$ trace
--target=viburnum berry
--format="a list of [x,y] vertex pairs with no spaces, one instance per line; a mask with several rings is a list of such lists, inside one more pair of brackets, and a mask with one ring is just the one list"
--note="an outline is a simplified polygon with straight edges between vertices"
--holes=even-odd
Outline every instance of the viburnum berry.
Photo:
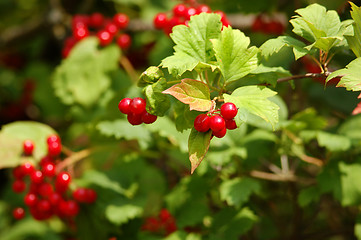
[[212,130],[212,131],[217,132],[222,130],[225,129],[225,121],[220,115],[216,114],[211,117],[210,116],[209,125]]
[[86,201],[87,203],[91,203],[95,202],[97,198],[97,194],[95,190],[91,189],[86,189]]
[[109,33],[109,32],[105,30],[102,30],[97,33],[97,36],[99,40],[100,45],[103,46],[109,45],[113,40],[113,35]]
[[104,16],[100,13],[94,13],[90,16],[89,21],[89,26],[92,27],[97,28],[101,27],[104,23]]
[[237,128],[237,127],[236,123],[234,119],[225,119],[226,128],[229,130],[232,130]]
[[45,164],[44,164],[42,168],[43,175],[47,177],[54,177],[55,175],[55,164],[50,162]]
[[197,8],[197,12],[200,13],[204,12],[207,13],[211,13],[212,11],[210,7],[208,5],[202,4],[203,5],[199,5]]
[[59,156],[61,152],[62,146],[60,142],[50,142],[52,143],[48,143],[48,154],[53,157],[55,157]]
[[129,20],[128,16],[127,15],[122,13],[120,13],[116,14],[113,18],[113,22],[117,25],[119,29],[124,29],[128,26]]
[[158,13],[154,18],[153,22],[156,29],[162,29],[166,27],[168,23],[167,15],[164,13]]
[[51,203],[52,206],[57,206],[62,199],[61,193],[60,195],[58,192],[52,192],[48,198],[50,203]]
[[55,134],[51,134],[53,135],[49,135],[47,139],[47,144],[49,144],[53,142],[56,142],[61,143],[61,140],[59,136]]
[[226,134],[227,130],[224,126],[224,128],[218,131],[212,131],[212,134],[218,138],[223,138]]
[[89,17],[85,15],[74,15],[72,19],[72,27],[75,28],[86,27],[89,23]]
[[25,177],[25,175],[29,175],[33,173],[35,169],[34,168],[33,164],[29,162],[28,162],[24,163],[24,164],[20,166],[24,175]]
[[50,210],[51,209],[51,205],[49,201],[50,200],[42,199],[38,201],[36,206],[38,211],[42,212],[46,212]]
[[39,170],[37,170],[33,172],[32,173],[30,176],[31,181],[36,184],[39,184],[43,182],[44,178],[43,173]]
[[206,114],[201,114],[197,116],[194,121],[194,128],[199,132],[207,132],[210,128],[210,117]]
[[86,190],[85,188],[78,188],[74,190],[72,194],[73,198],[77,201],[82,203],[87,201],[87,197]]
[[59,210],[62,215],[68,217],[72,217],[76,216],[79,212],[79,206],[76,201],[72,200],[64,201],[64,200],[59,203]]
[[185,17],[187,13],[188,8],[183,4],[177,4],[177,5],[173,7],[173,12],[174,16],[181,17]]
[[110,22],[106,24],[104,28],[107,32],[108,32],[113,36],[118,32],[118,28],[116,24],[112,22]]
[[122,49],[128,49],[131,45],[131,39],[130,35],[129,35],[125,33],[118,35],[117,41],[116,41],[118,46]]
[[186,19],[187,19],[189,20],[191,16],[196,15],[197,13],[197,9],[193,8],[195,7],[191,7],[187,9],[185,15],[184,15]]
[[89,37],[89,30],[85,27],[78,27],[74,29],[73,30],[73,35],[75,39],[79,41],[87,37],[88,35]]
[[51,184],[49,183],[44,182],[39,185],[38,191],[39,195],[45,198],[48,198],[53,192],[53,188]]
[[55,188],[57,192],[61,193],[65,192],[68,188],[69,185],[71,181],[71,179],[70,175],[66,172],[62,172],[58,174],[55,181]]
[[127,119],[130,124],[135,125],[141,125],[139,124],[143,123],[142,118],[142,114],[136,114],[132,112],[131,112],[127,115]]
[[22,179],[25,175],[23,171],[23,170],[22,166],[17,166],[19,167],[15,167],[12,172],[13,176],[17,179]]
[[136,97],[135,99],[134,97],[130,103],[130,111],[135,114],[141,114],[145,111],[146,105],[146,101],[143,99],[139,97]]
[[23,151],[25,155],[32,155],[34,148],[34,144],[32,140],[25,140],[23,143]]
[[157,120],[157,116],[149,113],[146,111],[144,111],[141,117],[142,121],[146,124],[149,124],[153,123]]
[[132,99],[129,98],[125,98],[123,99],[119,102],[118,107],[119,111],[125,114],[129,114],[131,112],[130,108],[130,104],[132,100]]
[[12,185],[12,190],[16,193],[20,193],[24,191],[26,187],[26,185],[24,181],[19,179],[18,179],[14,181]]
[[24,208],[18,207],[14,209],[13,212],[13,217],[17,220],[19,220],[25,217],[25,212]]
[[229,102],[225,103],[221,106],[221,114],[224,119],[232,119],[237,115],[238,111],[237,107],[233,103]]
[[24,200],[24,202],[27,206],[31,207],[29,206],[35,206],[36,202],[37,204],[38,199],[36,194],[32,193],[29,193],[25,195]]

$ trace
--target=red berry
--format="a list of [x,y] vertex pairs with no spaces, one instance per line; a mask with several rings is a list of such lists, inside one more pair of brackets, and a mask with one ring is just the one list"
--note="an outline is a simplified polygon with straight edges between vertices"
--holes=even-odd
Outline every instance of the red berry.
[[95,190],[91,189],[86,189],[86,200],[87,198],[86,202],[88,203],[92,203],[96,201],[97,197],[97,192],[96,194]]
[[72,26],[75,30],[75,28],[86,27],[88,25],[89,21],[89,17],[84,15],[74,15],[72,19]]
[[87,37],[88,35],[89,37],[89,32],[87,28],[85,27],[78,27],[80,28],[75,28],[73,31],[73,35],[76,40],[78,40],[78,41],[83,39]]
[[87,201],[87,196],[86,189],[84,188],[77,188],[74,192],[73,190],[73,194],[72,194],[74,199],[79,202],[83,203]]
[[167,15],[164,13],[160,13],[156,15],[153,21],[154,25],[156,29],[161,29],[165,28],[168,24],[168,22]]
[[171,219],[172,219],[172,217],[170,213],[167,209],[161,209],[160,214],[159,212],[159,217],[161,221],[162,222],[164,223]]
[[182,24],[182,20],[181,22],[180,18],[173,16],[175,17],[172,17],[169,21],[167,25],[164,29],[164,30],[166,34],[170,34],[172,31],[173,27],[178,25]]
[[18,207],[14,209],[13,212],[13,217],[18,220],[19,220],[25,217],[25,210],[23,208],[19,207]]
[[25,175],[23,171],[23,170],[22,166],[17,166],[19,167],[15,167],[12,172],[13,176],[17,179],[22,179]]
[[135,114],[142,114],[145,110],[146,105],[146,101],[143,99],[139,97],[136,97],[135,99],[134,97],[130,103],[130,111]]
[[25,155],[32,155],[34,149],[34,145],[33,141],[29,140],[25,140],[23,143],[23,151]]
[[47,164],[50,163],[54,163],[54,159],[48,155],[45,156],[41,159],[39,164],[41,164],[39,165],[43,167]]
[[210,126],[210,117],[206,114],[201,114],[197,116],[194,121],[194,128],[199,132],[207,132],[209,130]]
[[113,36],[118,32],[118,28],[117,25],[111,22],[109,23],[107,23],[104,28],[107,32],[108,32]]
[[47,163],[43,165],[42,169],[43,175],[47,177],[51,177],[55,176],[55,164],[51,163]]
[[112,41],[113,39],[113,35],[109,33],[109,32],[105,30],[102,30],[97,33],[97,36],[99,40],[100,45],[103,46],[109,45]]
[[183,4],[179,4],[173,7],[173,12],[174,16],[181,17],[185,17],[187,13],[187,9],[188,10],[186,6]]
[[30,176],[30,178],[33,183],[39,184],[43,182],[44,178],[43,173],[39,170],[37,170],[33,172]]
[[127,117],[128,122],[133,125],[141,125],[139,124],[143,123],[142,118],[142,114],[136,114],[132,112],[128,114]]
[[225,120],[219,115],[213,115],[211,118],[210,116],[209,125],[212,130],[212,131],[217,132],[222,130],[225,129]]
[[47,212],[51,209],[51,205],[49,201],[45,199],[40,199],[42,200],[39,200],[36,206],[37,210],[41,212]]
[[223,138],[226,134],[227,130],[228,129],[224,128],[219,131],[213,131],[212,134],[218,138]]
[[168,235],[176,231],[177,229],[177,227],[174,221],[173,221],[169,223],[165,226],[166,234],[167,235]]
[[32,193],[27,193],[29,194],[25,195],[24,199],[24,203],[28,206],[30,207],[31,206],[35,206],[35,204],[36,204],[38,200],[36,194]]
[[79,212],[79,206],[76,202],[72,200],[67,200],[69,201],[61,201],[59,204],[59,210],[61,214],[68,217],[72,217],[76,216]]
[[238,110],[235,104],[234,104],[230,102],[226,102],[228,103],[224,103],[221,107],[221,114],[224,119],[233,119],[237,114]]
[[125,114],[129,114],[131,112],[130,108],[130,104],[132,100],[132,99],[129,98],[125,98],[123,99],[119,102],[118,107],[119,111]]
[[25,163],[22,165],[21,164],[22,171],[25,177],[25,175],[31,175],[34,171],[35,170],[33,165],[31,164],[33,163],[27,162]]
[[161,229],[162,225],[161,224],[159,220],[158,222],[158,219],[153,217],[149,217],[149,219],[148,217],[142,227],[142,230],[144,230],[152,232],[157,232]]
[[53,142],[48,144],[48,154],[52,157],[57,157],[61,152],[62,146],[60,142]]
[[197,14],[197,10],[195,8],[191,7],[189,8],[188,8],[184,16],[185,16],[185,18],[189,20],[191,16],[195,15]]
[[53,206],[59,205],[58,204],[62,199],[61,195],[60,194],[56,192],[52,192],[48,199],[49,199],[50,204]]
[[62,172],[57,175],[55,183],[55,188],[57,192],[61,193],[65,192],[68,188],[69,185],[71,181],[71,178],[69,174],[65,172]]
[[149,113],[146,111],[144,111],[141,118],[142,120],[145,124],[149,124],[153,123],[157,120],[157,116],[155,115],[153,115]]
[[232,130],[237,128],[237,127],[236,123],[234,119],[226,119],[225,121],[226,125],[226,129]]
[[120,34],[117,39],[117,45],[122,49],[128,49],[131,45],[131,39],[130,35],[129,35],[125,33],[121,34]]
[[280,22],[272,20],[273,21],[271,21],[264,25],[264,32],[268,34],[282,35],[281,34],[283,33],[284,29],[283,25]]
[[264,24],[264,23],[261,16],[260,15],[255,18],[251,27],[251,30],[254,32],[259,32],[263,30]]
[[90,16],[89,21],[89,26],[96,28],[97,28],[101,27],[104,23],[104,16],[100,13],[94,13]]
[[129,22],[129,19],[127,15],[122,13],[120,13],[116,14],[113,18],[113,22],[117,25],[119,29],[123,29],[127,27]]
[[49,144],[55,142],[61,143],[61,140],[59,136],[55,134],[51,134],[53,135],[48,136],[47,140],[47,144]]
[[53,188],[51,184],[49,183],[41,183],[39,186],[38,191],[40,196],[45,197],[43,198],[48,198],[53,192]]
[[209,13],[211,13],[212,12],[210,7],[208,5],[202,4],[203,5],[199,5],[197,8],[197,12],[200,13],[204,12]]
[[20,193],[24,191],[26,187],[26,186],[25,182],[19,179],[18,179],[16,180],[15,180],[12,186],[12,190],[16,193]]

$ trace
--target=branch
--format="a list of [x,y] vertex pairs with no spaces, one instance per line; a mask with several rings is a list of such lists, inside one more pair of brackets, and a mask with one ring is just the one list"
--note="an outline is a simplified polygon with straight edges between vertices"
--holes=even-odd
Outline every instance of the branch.
[[324,72],[326,73],[307,73],[303,75],[294,75],[289,77],[279,78],[277,81],[277,83],[285,82],[287,81],[299,79],[306,78],[315,78],[326,77],[330,75],[332,73],[328,72]]
[[260,171],[256,170],[252,170],[249,174],[250,176],[261,179],[265,180],[281,182],[298,182],[306,184],[312,184],[316,182],[314,179],[302,178],[296,176],[292,174],[276,174]]
[[66,167],[72,165],[81,160],[89,156],[91,152],[91,150],[90,149],[86,149],[79,152],[77,152],[66,158],[58,164],[57,163],[56,172],[60,172],[62,170]]

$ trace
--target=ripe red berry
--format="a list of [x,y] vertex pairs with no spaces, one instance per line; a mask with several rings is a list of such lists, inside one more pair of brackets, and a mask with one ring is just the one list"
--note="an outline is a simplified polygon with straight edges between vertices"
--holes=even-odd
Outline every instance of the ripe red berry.
[[73,194],[73,198],[77,201],[83,203],[87,201],[87,197],[86,190],[85,188],[78,188],[74,190],[72,196]]
[[89,37],[89,32],[87,28],[85,27],[79,27],[74,29],[73,30],[73,35],[75,39],[79,41],[87,37],[88,35]]
[[32,155],[34,149],[34,145],[33,141],[29,140],[25,140],[23,143],[23,151],[25,155]]
[[16,193],[20,193],[24,191],[26,187],[26,185],[24,181],[19,179],[18,179],[14,181],[12,186],[12,190]]
[[153,123],[157,120],[157,116],[155,115],[153,115],[149,113],[146,111],[144,111],[141,118],[142,120],[145,124],[149,124]]
[[99,40],[100,45],[103,46],[109,45],[112,41],[113,39],[113,35],[109,33],[109,32],[105,30],[102,30],[97,33],[97,36]]
[[52,142],[48,144],[48,153],[51,157],[55,157],[59,156],[61,152],[62,146],[60,142]]
[[47,144],[49,144],[53,142],[56,142],[61,143],[61,140],[59,136],[55,134],[51,134],[53,135],[48,136],[47,140]]
[[209,125],[212,130],[212,131],[217,132],[223,130],[225,127],[225,120],[219,115],[213,115],[211,118],[210,116]]
[[97,28],[101,27],[104,23],[104,16],[100,13],[94,13],[90,16],[89,21],[89,26],[96,28]]
[[61,201],[59,204],[59,210],[61,214],[68,217],[72,217],[76,216],[79,212],[79,206],[76,202],[72,200],[67,200],[69,201]]
[[19,167],[15,167],[12,172],[13,176],[17,179],[22,179],[25,175],[23,171],[23,170],[22,166],[17,166]]
[[91,189],[86,189],[86,202],[88,203],[92,203],[96,201],[97,197],[97,192],[96,194],[95,190]]
[[282,35],[281,34],[283,33],[284,29],[283,25],[280,22],[273,20],[264,25],[264,32],[268,34]]
[[251,29],[254,32],[258,32],[262,31],[263,27],[264,27],[264,23],[261,16],[259,16],[261,15],[257,16],[254,20],[252,24]]
[[227,119],[225,120],[226,126],[226,127],[228,130],[232,130],[237,128],[237,127],[236,123],[234,119]]
[[55,176],[55,164],[50,162],[45,164],[44,164],[42,168],[43,175],[47,177],[51,177]]
[[167,15],[164,13],[158,13],[154,18],[153,22],[156,29],[162,29],[166,27],[168,23]]
[[197,12],[200,13],[204,12],[209,13],[211,13],[212,12],[210,7],[208,5],[202,4],[203,5],[199,5],[197,8]]
[[48,198],[53,192],[53,188],[51,184],[49,183],[44,182],[39,185],[38,190],[39,195],[45,198]]
[[37,170],[33,172],[32,173],[30,176],[31,181],[36,184],[39,184],[43,182],[44,178],[43,173],[39,170]]
[[33,165],[31,164],[33,163],[27,162],[20,166],[22,169],[22,173],[23,171],[24,176],[27,175],[31,175],[34,171],[35,170]]
[[86,27],[88,25],[89,21],[89,17],[85,15],[74,15],[72,19],[72,26],[75,30],[75,28]]
[[118,32],[118,28],[116,24],[112,22],[108,23],[107,23],[104,28],[107,32],[108,32],[113,36]]
[[143,99],[139,97],[136,97],[135,99],[134,97],[130,103],[130,111],[135,114],[142,114],[145,110],[146,105],[146,101]]
[[177,4],[177,5],[173,7],[173,12],[174,16],[181,17],[185,17],[187,13],[188,8],[183,4]]
[[197,9],[196,9],[192,7],[188,8],[184,16],[185,16],[185,18],[189,20],[191,16],[196,15],[197,13]]
[[121,34],[120,34],[117,39],[117,45],[122,49],[128,49],[131,45],[131,39],[130,35],[129,35],[125,33]]
[[168,221],[172,219],[171,213],[166,209],[161,209],[160,213],[159,214],[159,219],[160,219],[162,223],[166,223]]
[[49,201],[50,200],[42,199],[40,200],[39,200],[36,206],[37,210],[41,212],[47,212],[51,209],[51,205]]
[[226,102],[228,103],[224,103],[221,107],[221,114],[224,119],[232,119],[237,115],[238,111],[238,110],[235,104],[231,103],[232,102]]
[[129,98],[125,98],[123,99],[119,102],[118,107],[119,111],[125,114],[129,114],[131,112],[130,108],[130,104],[132,100],[132,99]]
[[194,128],[199,132],[207,132],[209,130],[210,126],[210,117],[206,114],[201,114],[197,116],[194,121]]
[[143,123],[142,118],[142,114],[136,114],[132,112],[131,112],[127,115],[127,119],[130,124],[135,125],[141,125],[139,124]]
[[30,207],[31,206],[35,206],[36,202],[37,204],[38,199],[36,195],[37,194],[31,193],[29,193],[25,195],[24,199],[24,203],[28,206]]
[[226,134],[227,129],[225,128],[224,128],[219,131],[213,131],[212,134],[218,138],[223,138]]
[[127,15],[122,13],[120,13],[116,14],[113,18],[113,22],[117,25],[119,29],[123,29],[127,27],[129,22],[129,19]]
[[14,209],[13,212],[13,217],[18,220],[19,220],[25,217],[25,210],[23,208],[19,207],[18,207]]
[[65,192],[68,188],[69,185],[71,181],[71,179],[70,175],[66,172],[62,172],[57,175],[55,183],[55,188],[57,192],[61,193]]

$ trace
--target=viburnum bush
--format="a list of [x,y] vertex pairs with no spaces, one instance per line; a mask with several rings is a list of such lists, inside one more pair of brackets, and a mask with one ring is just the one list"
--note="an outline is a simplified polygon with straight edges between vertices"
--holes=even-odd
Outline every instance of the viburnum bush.
[[254,2],[140,1],[112,1],[96,1],[92,4],[53,2],[44,9],[35,3],[36,10],[25,4],[19,11],[27,17],[44,10],[44,23],[31,22],[8,29],[8,23],[21,24],[21,19],[11,21],[15,15],[0,9],[6,24],[0,24],[0,47],[5,52],[0,54],[0,175],[0,239],[77,239],[81,240],[118,239],[164,240],[311,239],[361,239],[361,114],[361,8],[352,2],[342,3],[327,1],[327,7],[315,3],[290,10],[292,5],[260,0]]

